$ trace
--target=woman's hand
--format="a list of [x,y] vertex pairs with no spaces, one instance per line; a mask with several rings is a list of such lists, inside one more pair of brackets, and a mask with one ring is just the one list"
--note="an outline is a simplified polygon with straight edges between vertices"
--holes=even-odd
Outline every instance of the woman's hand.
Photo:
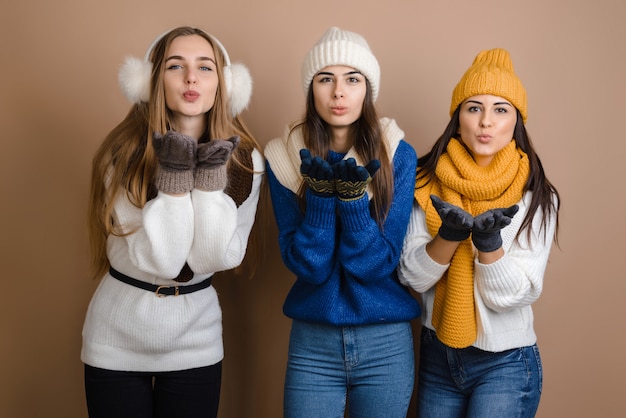
[[371,181],[374,175],[380,167],[380,160],[371,160],[365,167],[357,165],[354,158],[348,158],[333,165],[333,170],[336,183],[336,188],[339,199],[346,201],[351,201],[359,199],[364,196],[367,186]]
[[335,195],[335,182],[332,168],[328,162],[318,156],[313,158],[309,150],[305,149],[301,149],[300,152],[301,163],[300,168],[300,172],[304,180],[307,184],[309,188],[315,195],[323,197],[331,197]]
[[430,197],[434,207],[437,211],[439,216],[442,220],[442,224],[438,231],[438,235],[445,240],[450,241],[463,241],[469,237],[474,221],[472,215],[460,208],[447,202],[443,201],[436,195],[431,195]]
[[508,208],[491,209],[479,215],[474,218],[472,234],[472,240],[477,250],[484,252],[491,252],[499,249],[502,245],[502,240],[500,231],[505,227],[511,223],[512,219],[519,209],[518,205],[514,205]]

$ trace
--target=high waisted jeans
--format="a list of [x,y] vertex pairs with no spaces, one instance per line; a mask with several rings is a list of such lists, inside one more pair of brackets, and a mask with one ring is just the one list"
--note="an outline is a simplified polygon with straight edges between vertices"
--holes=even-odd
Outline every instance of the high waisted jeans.
[[453,418],[468,417],[483,418],[496,417],[501,418],[534,417],[538,406],[542,388],[542,367],[539,352],[536,345],[518,348],[496,353],[483,351],[474,347],[455,349],[446,346],[438,340],[434,331],[423,326],[421,339],[418,387],[418,418]]
[[343,418],[346,407],[351,418],[405,418],[413,389],[414,379],[414,357],[412,331],[409,322],[398,323],[341,327],[294,321],[292,325],[285,385],[284,410],[286,418]]

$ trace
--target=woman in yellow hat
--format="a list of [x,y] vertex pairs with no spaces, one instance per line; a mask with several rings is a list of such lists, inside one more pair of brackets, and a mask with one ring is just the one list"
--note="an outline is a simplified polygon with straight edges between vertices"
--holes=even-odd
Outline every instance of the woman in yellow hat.
[[541,294],[546,263],[558,230],[559,194],[546,176],[525,128],[527,114],[526,91],[514,71],[508,51],[501,49],[493,49],[480,52],[454,90],[450,110],[451,119],[443,134],[418,164],[414,206],[399,269],[401,281],[423,295],[423,304],[418,391],[418,416],[423,417],[533,417],[541,395],[542,368],[533,325],[532,304]]

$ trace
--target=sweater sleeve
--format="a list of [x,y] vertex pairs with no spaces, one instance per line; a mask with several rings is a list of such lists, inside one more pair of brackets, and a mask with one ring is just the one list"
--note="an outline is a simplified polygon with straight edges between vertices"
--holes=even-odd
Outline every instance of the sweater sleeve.
[[381,229],[371,215],[369,209],[370,203],[367,196],[355,201],[338,203],[341,222],[340,244],[338,250],[338,257],[344,269],[352,276],[364,282],[371,282],[387,278],[393,274],[398,264],[411,211],[417,161],[417,157],[413,148],[406,141],[401,141],[396,150],[393,160],[393,169],[394,191],[389,212]]
[[173,196],[160,192],[142,208],[138,208],[130,202],[126,193],[122,192],[114,203],[113,221],[122,229],[123,233],[114,239],[126,240],[126,245],[118,248],[127,248],[129,260],[137,269],[160,278],[173,278],[177,276],[184,265],[193,241],[193,229],[194,217],[191,199],[188,193],[183,196]]
[[438,282],[449,267],[449,264],[443,265],[436,262],[429,256],[426,250],[426,246],[433,238],[428,231],[426,227],[425,214],[419,205],[416,200],[413,200],[413,207],[407,232],[405,238],[400,262],[398,268],[399,280],[405,285],[420,293],[426,292]]
[[258,151],[254,150],[252,154],[254,170],[252,189],[250,195],[238,208],[230,196],[222,191],[206,191],[195,189],[191,192],[193,211],[194,228],[193,243],[189,251],[188,264],[193,271],[198,274],[207,274],[231,269],[240,265],[245,255],[249,236],[255,219],[263,172],[263,158]]
[[279,246],[283,261],[288,269],[300,279],[310,283],[317,284],[325,282],[332,273],[334,264],[336,225],[335,204],[336,198],[326,198],[317,196],[307,191],[305,213],[300,208],[297,195],[280,183],[272,171],[269,161],[267,161],[266,168],[274,213],[279,232]]
[[502,230],[503,246],[505,254],[502,258],[492,264],[480,264],[476,258],[475,265],[475,277],[476,287],[485,305],[494,311],[503,312],[524,306],[530,305],[538,299],[542,291],[543,285],[543,279],[549,256],[556,226],[556,214],[548,220],[545,231],[540,228],[543,216],[540,211],[536,212],[532,224],[532,234],[529,242],[525,230],[520,235],[519,240],[515,239],[531,198],[532,194],[527,192],[520,204],[520,210],[511,224]]

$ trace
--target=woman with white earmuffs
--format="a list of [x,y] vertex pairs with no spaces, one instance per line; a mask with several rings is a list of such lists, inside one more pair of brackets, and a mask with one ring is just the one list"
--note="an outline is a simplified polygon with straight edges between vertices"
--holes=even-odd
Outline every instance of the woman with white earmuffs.
[[223,354],[221,312],[216,291],[210,284],[214,273],[235,268],[242,263],[255,217],[264,167],[258,144],[238,115],[248,106],[253,83],[247,68],[240,64],[232,64],[225,48],[214,36],[200,29],[180,27],[162,34],[150,45],[144,59],[128,58],[120,70],[120,84],[124,93],[133,104],[127,116],[109,133],[95,155],[93,162],[88,218],[94,277],[101,280],[89,305],[84,325],[81,358],[85,365],[85,384],[89,417],[216,417],[218,408]]

